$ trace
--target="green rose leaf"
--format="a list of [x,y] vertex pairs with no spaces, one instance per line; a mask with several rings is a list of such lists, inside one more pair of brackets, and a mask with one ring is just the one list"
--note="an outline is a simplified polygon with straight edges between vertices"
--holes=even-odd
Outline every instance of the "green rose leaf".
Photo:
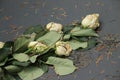
[[32,33],[30,36],[31,40],[34,41],[36,36],[36,33]]
[[12,64],[15,65],[25,67],[29,65],[31,63],[29,62],[25,62],[13,61]]
[[82,29],[80,30],[71,32],[71,35],[74,36],[94,36],[98,37],[98,35],[94,30],[90,29]]
[[2,68],[0,66],[0,73],[3,72]]
[[4,75],[4,73],[2,68],[0,66],[0,80]]
[[47,33],[43,36],[37,39],[37,41],[43,42],[44,43],[49,46],[52,46],[54,44],[61,38],[62,34],[59,33],[54,31],[51,31]]
[[69,25],[64,27],[63,26],[63,31],[64,33],[68,33],[76,26],[72,25]]
[[14,44],[14,42],[12,41],[7,41],[6,43],[5,41],[4,48],[11,48]]
[[9,65],[4,68],[9,72],[13,73],[21,71],[21,67],[20,67],[13,65]]
[[5,74],[2,80],[17,80],[10,74]]
[[74,27],[71,31],[72,32],[80,31],[81,30],[80,26],[78,26]]
[[25,68],[20,72],[18,73],[19,77],[23,80],[33,80],[43,75],[48,69],[47,65],[43,65],[40,67],[30,66]]
[[63,38],[65,40],[69,40],[71,36],[70,34],[65,34]]
[[17,54],[13,54],[13,58],[21,62],[25,62],[29,60],[29,56],[27,54],[23,53],[19,53]]
[[17,38],[14,43],[14,51],[23,52],[27,49],[28,44],[31,40],[31,37],[21,36]]
[[87,42],[82,42],[75,40],[70,40],[72,41],[68,41],[68,42],[74,51],[75,50],[81,48],[85,48],[89,45],[88,44]]
[[88,45],[87,49],[90,49],[96,46],[97,42],[96,40],[92,38],[93,39],[89,39],[88,41]]
[[71,73],[75,71],[76,67],[74,66],[72,61],[68,59],[59,58],[55,57],[49,57],[46,63],[54,66],[55,68],[55,72],[60,75],[66,75]]
[[44,26],[40,25],[38,25],[30,27],[27,29],[26,30],[24,33],[25,34],[29,34],[36,33],[36,38],[34,39],[36,39],[42,36],[46,33]]
[[33,32],[38,34],[39,33],[43,32],[44,31],[44,27],[41,25],[35,25],[37,26],[32,26],[25,30],[23,34],[32,34]]
[[30,56],[30,61],[33,63],[35,63],[36,60],[39,55],[35,55],[31,57]]
[[0,66],[6,65],[4,64],[7,62],[8,58],[5,58],[1,63],[0,61]]
[[0,62],[3,62],[12,52],[11,48],[4,48],[0,49]]

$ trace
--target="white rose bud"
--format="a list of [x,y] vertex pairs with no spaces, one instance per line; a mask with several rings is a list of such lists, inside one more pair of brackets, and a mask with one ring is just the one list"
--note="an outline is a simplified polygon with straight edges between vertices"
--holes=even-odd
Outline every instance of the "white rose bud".
[[44,51],[48,48],[47,45],[44,44],[39,42],[34,48],[35,51],[39,53],[39,52],[43,52]]
[[63,28],[62,24],[57,23],[53,22],[51,22],[46,25],[46,29],[50,30],[48,31],[53,31],[62,32],[62,26]]
[[97,14],[91,14],[86,16],[82,21],[83,22],[81,22],[83,27],[86,28],[97,29],[95,28],[99,27],[100,23],[99,25],[99,19],[98,21],[99,15],[100,14],[95,13]]
[[29,43],[28,48],[29,48],[38,53],[45,51],[45,49],[49,48],[47,47],[48,46],[40,42],[36,41],[33,41]]
[[36,46],[35,45],[39,42],[37,41],[33,41],[29,43],[28,48],[32,48]]
[[60,41],[56,43],[56,54],[60,56],[65,55],[65,56],[69,56],[72,50],[71,46],[67,43],[65,42]]
[[3,47],[5,43],[4,42],[0,42],[0,48],[4,48]]

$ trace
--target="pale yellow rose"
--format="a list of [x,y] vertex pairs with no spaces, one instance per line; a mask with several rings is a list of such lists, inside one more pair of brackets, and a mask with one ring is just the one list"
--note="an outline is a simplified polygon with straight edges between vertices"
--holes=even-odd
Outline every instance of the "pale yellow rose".
[[65,56],[69,56],[72,50],[71,46],[67,43],[62,41],[60,41],[56,43],[56,54],[60,56],[64,55]]
[[28,48],[32,48],[36,46],[37,43],[38,45],[38,41],[33,41],[29,43]]
[[47,24],[46,27],[47,30],[52,31],[62,32],[62,28],[63,28],[62,24],[53,22],[51,22]]
[[3,47],[5,43],[4,42],[0,42],[0,48],[4,48]]
[[40,42],[36,41],[33,41],[29,43],[28,48],[29,48],[38,53],[41,52],[45,51],[48,47],[46,47],[48,46]]
[[84,28],[88,28],[95,29],[98,27],[99,27],[100,23],[99,22],[99,14],[95,13],[96,14],[90,14],[85,17],[82,21],[81,23]]

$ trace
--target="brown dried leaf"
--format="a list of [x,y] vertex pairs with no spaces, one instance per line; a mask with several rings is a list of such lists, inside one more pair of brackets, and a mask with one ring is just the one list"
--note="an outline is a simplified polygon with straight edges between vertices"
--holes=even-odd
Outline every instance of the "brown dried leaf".
[[101,60],[102,61],[104,57],[104,55],[102,54],[97,58],[96,63],[97,66]]
[[109,60],[112,55],[112,52],[110,50],[107,54],[107,59]]
[[105,48],[105,46],[106,45],[102,44],[96,48],[96,51],[99,51]]

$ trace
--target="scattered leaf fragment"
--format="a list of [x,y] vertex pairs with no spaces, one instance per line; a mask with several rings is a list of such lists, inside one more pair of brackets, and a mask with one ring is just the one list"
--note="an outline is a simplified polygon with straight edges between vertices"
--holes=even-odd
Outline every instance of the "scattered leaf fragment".
[[104,55],[102,54],[97,58],[96,63],[97,66],[101,60],[102,61],[104,57]]
[[106,45],[102,44],[96,48],[96,51],[99,51],[105,48],[105,46]]
[[107,54],[107,59],[109,60],[112,55],[112,52],[110,50]]

